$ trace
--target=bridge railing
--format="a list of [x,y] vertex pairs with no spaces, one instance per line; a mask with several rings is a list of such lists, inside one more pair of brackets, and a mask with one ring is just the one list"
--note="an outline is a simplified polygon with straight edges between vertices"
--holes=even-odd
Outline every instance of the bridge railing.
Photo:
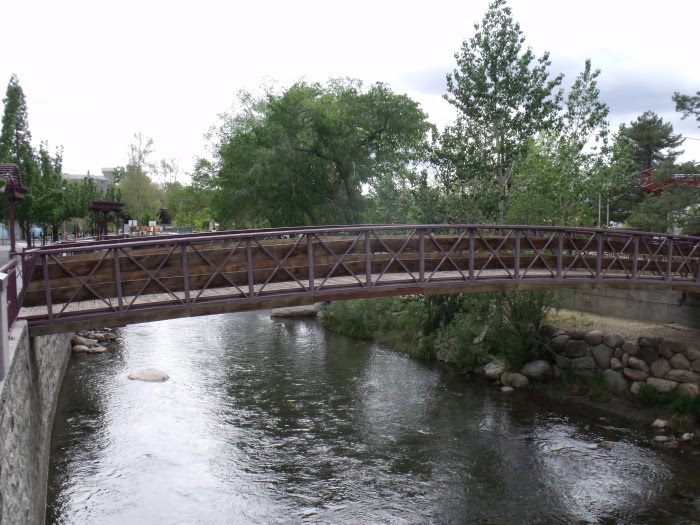
[[319,300],[352,293],[358,296],[424,293],[430,288],[447,292],[475,285],[497,289],[524,285],[580,285],[588,283],[629,286],[657,286],[700,290],[700,238],[646,233],[634,231],[513,225],[431,225],[348,225],[173,235],[41,247],[24,252],[26,284],[23,291],[23,307],[41,307],[49,322],[101,312],[121,316],[129,312],[171,308],[180,310],[235,302],[262,305],[270,297],[299,297]]

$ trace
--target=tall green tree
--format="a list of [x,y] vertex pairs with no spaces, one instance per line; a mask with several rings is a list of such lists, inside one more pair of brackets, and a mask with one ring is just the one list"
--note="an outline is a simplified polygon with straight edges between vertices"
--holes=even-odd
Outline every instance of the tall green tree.
[[694,116],[697,121],[700,122],[700,90],[694,96],[688,95],[684,95],[678,92],[675,92],[672,98],[676,105],[676,111],[683,113],[682,119]]
[[18,164],[23,182],[28,183],[35,174],[37,166],[33,148],[31,144],[31,134],[29,130],[28,114],[24,92],[19,83],[17,76],[13,74],[8,83],[5,98],[3,99],[4,109],[2,120],[2,128],[0,132],[0,162]]
[[561,95],[557,89],[562,79],[561,75],[550,78],[548,70],[550,65],[549,54],[545,53],[538,59],[530,48],[523,48],[525,39],[519,24],[515,22],[505,0],[495,0],[489,7],[481,23],[474,26],[476,31],[473,37],[463,42],[461,51],[455,55],[457,66],[453,73],[447,75],[447,93],[444,98],[458,110],[457,123],[445,131],[437,160],[441,168],[453,173],[455,178],[465,182],[471,187],[470,195],[488,195],[500,223],[504,221],[507,195],[512,186],[512,174],[515,163],[527,153],[529,141],[538,134],[555,128]]
[[632,155],[637,171],[653,168],[664,162],[673,162],[684,152],[679,147],[683,144],[684,140],[680,134],[674,134],[672,124],[665,122],[657,115],[650,111],[646,111],[628,126],[623,124],[618,131],[618,140],[626,140],[632,150]]
[[394,94],[385,84],[374,84],[365,90],[358,80],[333,80],[326,84],[298,82],[281,93],[268,92],[260,100],[246,93],[239,97],[240,109],[235,115],[228,115],[219,131],[216,164],[207,182],[210,187],[218,190],[214,203],[218,220],[223,223],[243,225],[301,225],[360,221],[365,200],[362,188],[371,187],[378,178],[393,176],[401,177],[426,156],[426,135],[431,127],[417,103],[406,96]]

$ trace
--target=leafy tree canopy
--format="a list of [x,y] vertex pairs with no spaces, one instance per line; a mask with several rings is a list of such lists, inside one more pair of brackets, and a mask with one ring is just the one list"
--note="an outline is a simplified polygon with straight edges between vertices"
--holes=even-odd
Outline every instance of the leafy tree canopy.
[[200,171],[199,180],[218,190],[214,203],[218,219],[224,223],[246,225],[293,225],[356,222],[360,220],[364,199],[363,191],[379,177],[401,175],[426,157],[426,136],[431,127],[417,103],[406,96],[393,93],[385,84],[377,83],[366,89],[357,80],[333,80],[326,84],[299,82],[280,93],[268,91],[261,99],[244,92],[239,98],[240,110],[236,114],[226,115],[219,131],[215,165]]
[[504,0],[495,0],[490,6],[481,23],[475,25],[476,32],[472,38],[463,42],[461,52],[456,54],[457,66],[453,73],[447,75],[447,93],[444,98],[459,111],[456,124],[445,131],[436,161],[441,169],[453,173],[453,177],[468,182],[472,189],[471,194],[483,194],[490,189],[492,196],[497,198],[498,219],[503,222],[506,194],[512,185],[513,164],[527,152],[529,140],[538,133],[555,128],[561,95],[557,88],[561,83],[562,75],[550,78],[548,70],[550,64],[548,52],[538,59],[530,48],[523,49],[525,39],[518,23],[513,20],[511,11]]

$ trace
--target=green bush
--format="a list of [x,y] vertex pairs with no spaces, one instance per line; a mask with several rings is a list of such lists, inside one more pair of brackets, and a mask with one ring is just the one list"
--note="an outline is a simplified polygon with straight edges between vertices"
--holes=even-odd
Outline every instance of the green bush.
[[700,398],[694,398],[684,395],[676,390],[669,393],[660,393],[644,383],[639,390],[639,397],[648,404],[664,408],[668,410],[671,414],[678,416],[685,416],[700,420]]

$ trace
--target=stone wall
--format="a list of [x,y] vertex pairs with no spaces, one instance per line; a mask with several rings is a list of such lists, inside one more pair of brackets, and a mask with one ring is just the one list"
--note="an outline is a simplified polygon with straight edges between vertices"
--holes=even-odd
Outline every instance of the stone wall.
[[70,355],[70,340],[73,334],[61,334],[29,339],[26,322],[16,322],[10,334],[10,364],[7,375],[0,385],[0,523],[15,524],[40,524],[44,522],[47,477],[51,433],[57,400],[63,377]]
[[556,363],[561,369],[570,368],[575,371],[602,370],[604,379],[617,390],[637,393],[641,385],[645,384],[659,392],[670,392],[677,389],[687,395],[697,397],[700,393],[700,348],[689,347],[686,343],[660,337],[643,336],[635,340],[627,340],[618,333],[606,333],[596,330],[591,331],[573,330],[566,332],[562,330],[554,330],[550,345],[556,356]]

